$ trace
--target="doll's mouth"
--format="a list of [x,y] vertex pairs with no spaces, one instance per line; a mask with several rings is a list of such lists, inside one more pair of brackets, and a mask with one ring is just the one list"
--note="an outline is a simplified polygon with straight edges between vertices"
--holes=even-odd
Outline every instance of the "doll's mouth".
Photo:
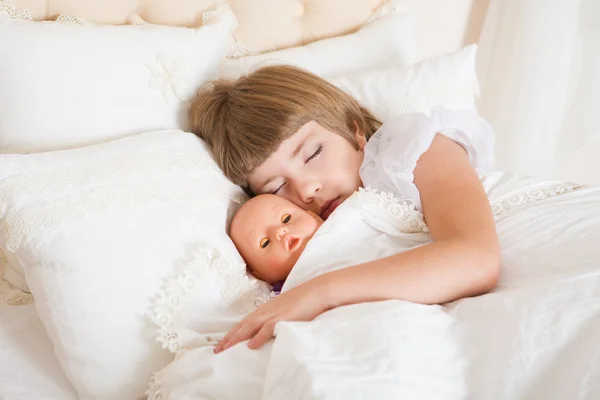
[[300,243],[301,243],[300,238],[293,236],[289,235],[285,238],[287,245],[288,249],[291,251],[295,250],[299,247]]

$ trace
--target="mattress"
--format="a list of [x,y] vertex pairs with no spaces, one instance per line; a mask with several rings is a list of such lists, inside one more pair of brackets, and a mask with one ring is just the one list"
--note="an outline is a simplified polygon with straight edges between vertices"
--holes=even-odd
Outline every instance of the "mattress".
[[78,398],[68,382],[54,354],[52,345],[37,315],[33,304],[21,306],[0,305],[0,400],[16,400],[33,399],[37,400],[48,399],[69,400]]

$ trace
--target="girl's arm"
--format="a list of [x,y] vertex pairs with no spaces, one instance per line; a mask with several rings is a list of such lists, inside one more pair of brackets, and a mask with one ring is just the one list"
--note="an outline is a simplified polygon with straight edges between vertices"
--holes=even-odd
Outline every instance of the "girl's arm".
[[424,217],[435,242],[392,256],[319,276],[326,293],[325,301],[328,307],[393,298],[428,304],[443,303],[464,297],[482,294],[494,288],[498,279],[500,263],[500,251],[494,221],[486,194],[462,147],[444,136],[438,134],[427,152],[422,155],[414,172],[414,181],[420,193]]
[[326,310],[343,305],[391,299],[398,299],[427,304],[445,303],[460,298],[482,294],[494,288],[498,279],[500,262],[500,250],[489,202],[477,175],[471,165],[467,154],[462,147],[444,136],[437,134],[430,148],[421,156],[414,172],[414,181],[419,191],[424,215],[434,242],[399,254],[321,275],[269,301],[247,317],[224,338],[214,351],[219,352],[241,341],[252,338],[248,346],[258,348],[273,336],[275,324],[280,321],[293,321],[311,320]]

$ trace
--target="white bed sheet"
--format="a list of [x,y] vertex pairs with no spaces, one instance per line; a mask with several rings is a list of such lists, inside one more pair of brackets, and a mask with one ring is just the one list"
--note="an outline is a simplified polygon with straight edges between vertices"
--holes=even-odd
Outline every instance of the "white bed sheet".
[[42,400],[46,399],[61,400],[77,399],[76,395],[66,378],[54,354],[52,345],[37,315],[34,304],[21,306],[0,305],[0,400]]
[[[495,171],[484,177],[482,182],[491,202],[502,250],[502,269],[498,287],[486,295],[461,299],[444,307],[454,322],[450,330],[436,334],[431,326],[415,324],[405,318],[398,300],[365,305],[374,308],[367,312],[354,304],[325,313],[313,322],[280,322],[276,328],[276,340],[259,351],[249,350],[243,343],[215,356],[210,345],[180,352],[174,362],[155,374],[150,384],[150,399],[245,399],[332,400],[352,398],[415,399],[449,398],[448,388],[454,389],[458,398],[497,400],[600,400],[600,187],[521,177]],[[386,236],[402,239],[385,224],[376,224],[382,235],[371,235],[361,218],[353,218],[349,213],[360,211],[349,204],[336,210],[337,218],[328,220],[307,248],[282,289],[324,272],[361,262],[376,248],[386,255]],[[382,210],[393,216],[394,205],[375,195],[355,204],[374,212]],[[445,389],[442,397],[430,393],[436,386]],[[446,337],[452,346],[428,339]],[[413,326],[422,338],[411,336],[415,331],[401,332]],[[458,351],[456,362],[448,356],[455,347]],[[398,396],[398,390],[411,390],[410,396]],[[407,241],[418,241],[421,234],[411,234]],[[345,232],[347,241],[338,241],[338,232]],[[459,374],[456,367],[461,365],[466,364],[465,374]],[[466,386],[467,396],[460,397],[462,383]],[[424,358],[423,348],[436,350]],[[441,371],[424,368],[428,365],[442,367]],[[377,353],[382,343],[390,351]],[[455,385],[442,385],[449,376]],[[401,351],[418,350],[399,357]],[[402,243],[398,241],[393,243],[395,252]]]

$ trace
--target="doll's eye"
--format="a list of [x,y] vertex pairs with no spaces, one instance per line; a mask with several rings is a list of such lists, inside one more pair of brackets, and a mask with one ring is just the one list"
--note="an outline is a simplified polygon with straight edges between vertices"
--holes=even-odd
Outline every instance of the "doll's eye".
[[262,239],[261,239],[260,243],[260,247],[264,249],[265,248],[269,245],[270,241],[268,238],[264,238]]
[[291,215],[289,214],[284,214],[282,217],[282,223],[287,224],[291,219]]

